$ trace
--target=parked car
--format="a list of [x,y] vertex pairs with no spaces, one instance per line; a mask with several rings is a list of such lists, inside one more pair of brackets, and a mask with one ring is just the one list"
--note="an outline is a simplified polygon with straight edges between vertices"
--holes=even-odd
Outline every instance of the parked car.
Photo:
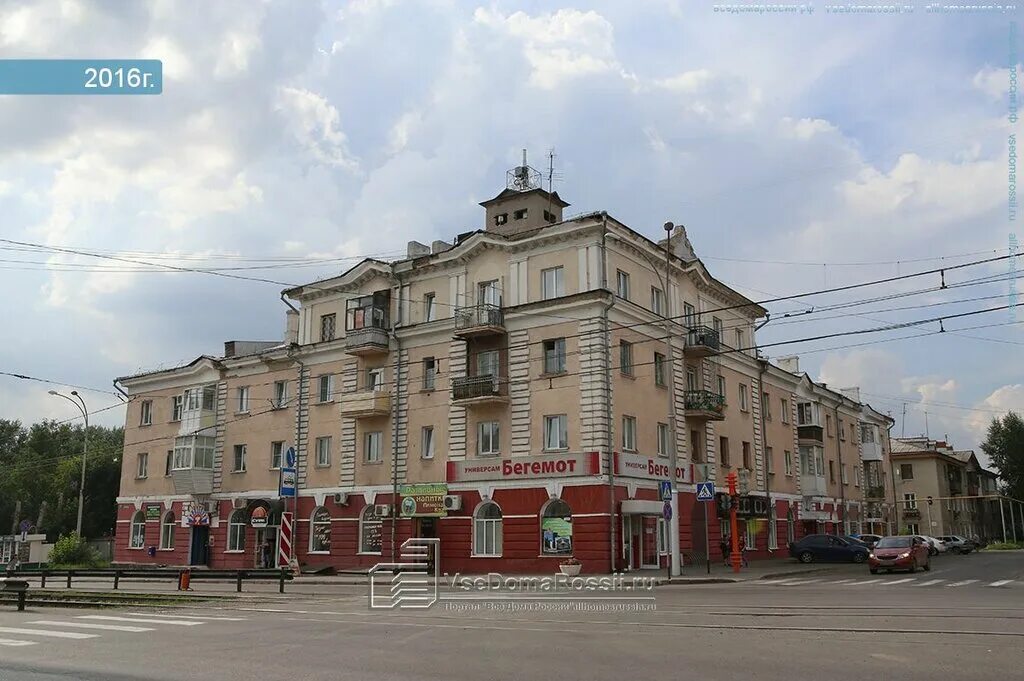
[[948,550],[965,555],[978,548],[974,541],[957,535],[947,535],[938,538],[946,546]]
[[881,535],[873,534],[862,534],[858,535],[855,535],[855,537],[866,544],[870,547],[873,547],[879,540],[883,538]]
[[866,545],[837,536],[824,534],[814,534],[803,537],[800,541],[788,544],[790,556],[804,563],[809,563],[817,561],[826,562],[850,562],[861,563],[866,561],[870,552]]
[[905,569],[912,573],[920,567],[926,571],[930,571],[931,548],[923,536],[891,536],[882,538],[875,546],[868,559],[870,574],[876,574],[883,568],[889,572],[898,569]]
[[933,537],[925,535],[916,535],[923,539],[930,549],[930,555],[933,556],[947,552],[948,549],[942,541]]

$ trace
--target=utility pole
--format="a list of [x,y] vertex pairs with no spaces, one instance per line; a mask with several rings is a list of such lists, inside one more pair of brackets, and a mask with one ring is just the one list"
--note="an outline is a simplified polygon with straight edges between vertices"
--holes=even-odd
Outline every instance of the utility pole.
[[89,415],[86,403],[76,390],[71,391],[71,394],[75,399],[53,390],[47,392],[51,395],[61,397],[69,401],[77,407],[81,413],[84,419],[84,429],[83,434],[84,438],[79,491],[79,497],[77,515],[76,533],[81,538],[82,532],[84,501],[84,493],[86,478],[86,465],[88,450]]
[[671,238],[674,227],[673,222],[666,222],[663,227],[666,233],[665,246],[664,312],[663,321],[665,331],[668,357],[669,440],[671,498],[670,541],[670,567],[672,576],[681,575],[678,474],[678,431],[675,388],[675,362],[671,321],[670,301],[671,297],[670,285],[671,275]]
[[730,471],[726,477],[730,499],[729,517],[731,537],[730,538],[731,544],[730,559],[734,573],[739,573],[742,561],[739,549],[737,511],[737,476],[735,471]]
[[1003,499],[1001,495],[999,498],[999,503],[1001,523],[1002,529],[1003,543],[1007,542],[1006,524],[1003,506]]

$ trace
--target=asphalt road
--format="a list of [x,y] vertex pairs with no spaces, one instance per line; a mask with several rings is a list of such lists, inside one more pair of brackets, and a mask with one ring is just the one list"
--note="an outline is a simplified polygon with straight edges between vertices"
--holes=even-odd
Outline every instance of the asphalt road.
[[75,610],[40,608],[21,614],[8,607],[0,611],[0,681],[216,679],[220,681],[278,679],[378,681],[580,678],[599,680],[693,678],[707,681],[896,678],[925,681],[944,673],[968,680],[1015,678],[1024,666],[1024,552],[940,557],[929,574],[880,576],[870,585],[866,567],[843,566],[793,580],[779,579],[727,584],[658,587],[652,594],[622,594],[631,600],[588,602],[584,609],[545,602],[535,606],[505,593],[500,601],[453,601],[459,594],[442,594],[443,601],[424,611],[369,611],[364,587],[352,586],[321,596],[294,595],[290,599],[172,609]]

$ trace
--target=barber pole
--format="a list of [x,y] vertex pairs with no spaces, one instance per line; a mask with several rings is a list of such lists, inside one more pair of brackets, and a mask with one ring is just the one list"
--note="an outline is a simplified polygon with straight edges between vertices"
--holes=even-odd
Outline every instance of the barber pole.
[[292,556],[292,542],[293,514],[290,512],[283,512],[281,518],[278,565],[283,566],[289,566]]

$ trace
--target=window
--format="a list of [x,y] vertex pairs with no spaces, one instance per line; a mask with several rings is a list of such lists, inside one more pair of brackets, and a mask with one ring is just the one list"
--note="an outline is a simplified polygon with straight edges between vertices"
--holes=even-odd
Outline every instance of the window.
[[382,543],[382,520],[375,515],[374,509],[374,505],[367,505],[360,514],[359,527],[359,553],[368,554],[380,554]]
[[184,399],[182,395],[176,395],[172,397],[172,412],[171,421],[174,422],[180,421],[182,417],[184,403]]
[[666,312],[665,301],[665,295],[663,290],[657,287],[651,286],[651,311],[658,315],[664,316]]
[[572,555],[573,551],[572,532],[572,519],[571,510],[568,504],[560,499],[550,499],[544,506],[541,513],[541,554],[546,555]]
[[794,543],[796,538],[795,535],[795,526],[793,510],[791,508],[787,510],[787,543]]
[[202,389],[201,398],[202,396],[202,409],[206,411],[211,411],[214,409],[215,395],[215,388],[212,386],[207,386]]
[[563,414],[561,415],[554,415],[544,416],[544,449],[549,451],[552,450],[563,450],[568,448],[567,425],[567,416]]
[[875,431],[874,426],[867,424],[861,424],[861,441],[864,443],[875,443]]
[[172,465],[173,470],[182,470],[194,468],[199,469],[212,469],[214,452],[215,438],[211,436],[183,436],[175,439],[175,444]]
[[228,530],[228,552],[242,552],[245,550],[246,516],[245,511],[241,510],[234,510],[229,517]]
[[390,290],[385,289],[366,295],[349,299],[346,304],[346,330],[357,330],[370,328],[389,329]]
[[194,468],[212,470],[214,466],[215,437],[195,436]]
[[857,436],[856,428],[855,424],[850,424],[850,439],[851,443],[856,444],[857,440],[856,436]]
[[790,414],[790,410],[789,403],[787,399],[783,398],[781,401],[781,420],[783,424],[789,424]]
[[784,472],[786,476],[793,476],[793,461],[792,452],[789,450],[784,450]]
[[909,463],[900,464],[899,470],[900,478],[903,480],[914,480],[913,469],[913,465]]
[[271,469],[278,469],[282,467],[283,451],[283,442],[279,441],[271,442]]
[[501,214],[496,214],[494,219],[496,225],[503,225],[507,223],[508,219],[508,213],[503,213]]
[[549,223],[553,223],[557,221],[556,216],[552,213],[544,209],[543,214],[544,220]]
[[917,509],[916,493],[906,493],[903,495],[904,501],[904,509]]
[[616,281],[617,285],[616,292],[619,297],[625,300],[629,300],[630,294],[630,275],[627,273],[617,269]]
[[559,297],[565,295],[564,282],[564,268],[560,266],[542,270],[541,275],[541,285],[542,299],[547,300]]
[[693,463],[703,463],[704,459],[702,447],[702,440],[700,432],[697,430],[691,430],[690,436],[691,450],[691,458]]
[[909,534],[915,535],[919,534],[919,525],[916,523],[909,523],[907,526]]
[[842,419],[838,419],[838,431],[839,437],[841,441],[846,441],[845,425]]
[[854,483],[855,487],[860,487],[862,475],[862,470],[860,466],[854,465],[853,472],[854,470]]
[[636,432],[637,424],[635,416],[623,416],[622,421],[622,446],[625,451],[636,451]]
[[721,436],[719,440],[720,466],[725,467],[730,467],[729,445],[729,441],[727,437]]
[[502,553],[502,513],[497,504],[488,501],[480,504],[474,513],[473,550],[473,556],[499,557]]
[[829,479],[830,483],[835,483],[835,478],[834,463],[831,459],[828,462]]
[[479,422],[477,428],[477,452],[478,456],[497,456],[500,452],[499,421],[487,421],[485,422]]
[[752,551],[756,549],[756,520],[748,520],[744,523],[745,531],[745,545],[746,549]]
[[423,320],[426,322],[434,321],[436,318],[436,297],[434,292],[429,292],[424,295],[423,304]]
[[318,507],[313,512],[311,516],[310,545],[309,549],[310,553],[330,553],[331,527],[331,516],[329,511],[323,507]]
[[699,320],[696,314],[696,310],[692,304],[684,302],[684,324],[687,328],[687,330],[693,329],[699,324]]
[[762,394],[761,407],[766,421],[771,421],[772,419],[770,400],[769,392],[763,392]]
[[422,360],[423,370],[423,390],[434,390],[436,383],[437,363],[434,357],[427,357]]
[[525,219],[528,215],[528,209],[524,208],[520,209],[514,211],[513,216],[514,220],[520,220]]
[[847,466],[845,463],[840,466],[840,480],[843,485],[848,485]]
[[287,401],[287,381],[275,381],[273,388],[273,396],[272,407],[276,409],[283,408]]
[[139,453],[137,459],[137,473],[136,477],[140,479],[148,477],[148,453]]
[[245,413],[249,411],[249,386],[244,386],[237,388],[236,393],[237,400],[236,405],[237,412],[241,413]]
[[199,410],[200,404],[201,390],[197,388],[195,389],[190,389],[185,392],[186,402],[186,409],[190,411]]
[[749,407],[748,402],[748,390],[747,385],[741,383],[738,385],[739,393],[739,404],[740,410],[744,412],[748,411]]
[[735,349],[742,349],[744,346],[744,333],[742,329],[735,329]]
[[773,475],[775,472],[774,468],[773,453],[773,447],[765,447],[765,469],[767,474]]
[[174,449],[167,451],[166,455],[165,466],[165,477],[170,477],[173,469],[173,465]]
[[331,446],[331,439],[330,435],[325,437],[318,437],[315,442],[316,460],[315,466],[320,467],[329,467],[331,463],[331,456],[330,452]]
[[318,377],[318,403],[326,403],[332,401],[332,375],[326,374]]
[[657,423],[657,452],[659,456],[669,456],[670,440],[669,429],[668,424],[662,423]]
[[130,528],[130,535],[129,548],[136,549],[143,549],[145,542],[145,518],[142,511],[137,511],[132,517]]
[[694,391],[698,389],[698,385],[697,376],[696,370],[692,367],[687,367],[686,372],[686,386],[687,390]]
[[175,520],[175,516],[173,512],[169,512],[162,517],[160,532],[160,541],[159,548],[163,550],[169,550],[174,548]]
[[566,371],[566,347],[564,338],[558,338],[543,341],[544,361],[544,374],[551,374],[562,373]]
[[742,450],[743,468],[749,470],[753,470],[753,460],[751,447],[751,443],[743,440],[742,445]]
[[477,370],[477,376],[499,376],[499,370],[500,358],[498,350],[482,351],[477,356],[476,368]]
[[381,431],[366,432],[364,438],[364,461],[367,463],[378,463],[382,462],[382,443],[383,435]]
[[620,370],[623,375],[632,376],[634,371],[633,364],[633,344],[626,341],[620,341]]
[[421,458],[426,459],[434,459],[434,431],[433,426],[424,426],[421,430]]
[[491,281],[480,282],[477,289],[478,295],[478,304],[499,307],[501,306],[501,297],[497,280],[489,280]]
[[244,444],[236,444],[233,448],[233,467],[232,472],[238,473],[242,473],[246,472],[246,460],[247,446]]
[[152,407],[153,403],[152,400],[144,400],[141,404],[141,410],[140,425],[147,426],[152,424]]
[[824,476],[824,456],[822,448],[813,448],[815,454],[816,474],[819,478],[820,477]]
[[723,339],[724,333],[724,328],[723,323],[721,319],[717,317],[712,317],[712,323],[713,329],[719,339]]
[[367,369],[366,389],[370,391],[384,391],[384,368],[380,367]]
[[320,316],[320,341],[322,342],[334,340],[336,328],[336,314],[328,314]]
[[833,435],[832,428],[832,418],[830,414],[826,414],[825,421],[826,419],[826,433],[829,437]]
[[653,362],[655,384],[658,386],[666,386],[667,382],[666,377],[666,356],[660,353],[655,352],[654,355],[654,364]]
[[772,503],[769,509],[768,538],[768,549],[773,550],[778,549],[777,513],[774,503]]
[[718,395],[724,398],[726,393],[726,381],[723,375],[718,375],[717,378]]
[[813,425],[820,425],[818,418],[818,413],[816,408],[816,404],[809,402],[802,402],[797,405],[798,426]]

